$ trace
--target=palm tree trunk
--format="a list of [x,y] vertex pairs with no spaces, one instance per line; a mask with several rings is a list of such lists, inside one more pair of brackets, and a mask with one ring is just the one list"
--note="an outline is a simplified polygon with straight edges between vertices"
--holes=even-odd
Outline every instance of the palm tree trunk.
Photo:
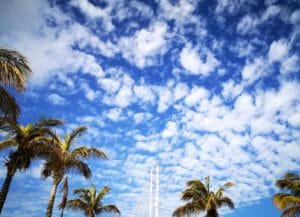
[[12,180],[12,179],[16,171],[16,169],[14,168],[10,171],[8,168],[7,173],[7,174],[1,189],[0,196],[0,215],[1,213],[6,199]]
[[216,209],[209,209],[208,211],[207,209],[206,217],[219,217],[218,213]]
[[53,181],[53,185],[51,191],[48,203],[48,205],[46,213],[46,217],[51,217],[52,215],[53,208],[56,194],[57,188],[60,181],[61,180],[54,179]]

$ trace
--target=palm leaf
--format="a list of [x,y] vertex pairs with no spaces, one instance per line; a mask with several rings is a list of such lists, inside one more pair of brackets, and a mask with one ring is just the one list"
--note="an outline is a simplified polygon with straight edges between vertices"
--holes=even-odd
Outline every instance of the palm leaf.
[[288,208],[285,210],[284,211],[281,216],[282,217],[295,217],[299,216],[300,212],[300,205],[296,206],[295,206]]
[[91,171],[88,165],[82,161],[80,160],[74,159],[70,159],[67,163],[66,169],[70,171],[76,171],[80,173],[86,178],[89,179],[91,175]]
[[66,150],[69,150],[70,147],[73,143],[75,139],[76,138],[82,136],[85,131],[86,133],[87,127],[85,126],[81,126],[76,128],[68,135],[66,135],[65,140],[66,146]]
[[4,115],[6,117],[16,120],[17,118],[20,114],[20,109],[14,97],[7,92],[1,85],[0,88],[0,110]]
[[220,207],[225,206],[223,205],[230,207],[228,208],[234,209],[235,207],[235,206],[232,200],[228,197],[222,197],[222,198],[217,200],[218,207]]
[[7,139],[3,141],[0,142],[0,151],[1,151],[8,148],[13,147],[17,147],[17,143],[15,139],[13,138],[9,139]]
[[290,206],[296,204],[300,204],[300,197],[297,197],[291,194],[281,193],[279,193],[273,196],[273,202],[279,209],[284,210]]
[[109,213],[117,215],[120,215],[121,214],[120,210],[116,207],[118,206],[112,205],[107,205],[103,206],[99,208],[98,207],[95,211],[95,214]]
[[88,148],[83,146],[78,148],[77,148],[73,150],[70,154],[71,158],[75,158],[80,157],[86,158],[86,159],[92,156],[99,157],[97,158],[107,159],[107,157],[105,153],[101,149],[93,148],[94,147]]
[[20,53],[19,52],[7,49],[0,49],[0,83],[4,84],[6,86],[11,86],[15,87],[18,91],[23,91],[25,88],[25,81],[26,79],[32,72],[29,66],[29,64],[27,58]]
[[88,206],[83,200],[79,199],[72,199],[74,200],[69,200],[67,203],[67,208],[70,209],[74,210],[75,211],[81,211],[86,214],[88,214],[88,210],[89,208]]

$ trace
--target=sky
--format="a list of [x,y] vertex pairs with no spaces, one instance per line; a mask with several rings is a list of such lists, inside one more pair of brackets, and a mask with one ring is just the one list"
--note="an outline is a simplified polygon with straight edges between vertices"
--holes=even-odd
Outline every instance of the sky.
[[[23,113],[19,121],[23,124],[36,121],[41,117],[61,118],[65,120],[65,126],[55,130],[61,136],[78,126],[87,125],[89,130],[76,144],[98,147],[104,150],[109,157],[108,161],[93,159],[88,161],[93,173],[90,181],[76,174],[69,175],[71,189],[89,186],[92,181],[99,189],[108,184],[112,189],[104,203],[116,203],[124,217],[146,217],[148,212],[150,168],[160,165],[159,188],[159,217],[169,217],[177,206],[181,206],[180,193],[186,186],[186,182],[193,179],[203,180],[207,176],[211,177],[213,190],[230,180],[236,184],[227,193],[236,205],[236,210],[220,209],[220,217],[261,217],[280,216],[280,212],[273,206],[271,196],[279,191],[275,186],[275,181],[288,171],[296,172],[300,171],[300,4],[297,0],[198,0],[149,0],[145,1],[125,0],[81,0],[63,1],[29,0],[25,1],[9,0],[0,0],[0,46],[17,50],[28,57],[33,73],[28,82],[26,92],[15,95]],[[52,180],[39,178],[43,161],[35,161],[28,171],[18,173],[14,179],[3,212],[3,217],[16,216],[40,217],[45,214]],[[7,173],[2,160],[0,167],[0,184]],[[83,216],[79,213],[66,211],[65,216]],[[53,216],[58,216],[59,211],[56,205]],[[60,201],[61,195],[58,190],[56,204]]]

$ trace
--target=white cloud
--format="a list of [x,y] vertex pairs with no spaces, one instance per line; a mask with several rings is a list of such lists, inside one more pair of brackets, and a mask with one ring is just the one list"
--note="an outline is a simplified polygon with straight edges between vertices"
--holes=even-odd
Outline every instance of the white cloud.
[[124,58],[138,67],[141,68],[152,65],[156,62],[157,55],[161,55],[166,51],[165,47],[167,42],[167,30],[168,28],[166,23],[160,22],[155,22],[147,29],[143,29],[138,31],[131,37],[124,37],[120,39],[119,46]]
[[136,143],[136,147],[139,151],[140,150],[151,152],[154,152],[158,150],[158,146],[157,142],[153,141],[149,142],[138,142]]
[[169,121],[166,126],[163,132],[162,133],[162,137],[164,138],[168,138],[176,136],[179,136],[177,135],[178,133],[178,128],[176,122],[170,121]]
[[300,61],[299,56],[298,56],[295,54],[291,56],[283,61],[281,67],[280,66],[280,71],[282,74],[286,74],[296,72],[298,72],[300,67]]
[[203,100],[207,99],[210,95],[210,92],[206,89],[202,87],[194,87],[191,91],[189,95],[185,98],[185,104],[189,106],[193,106],[201,104],[202,100]]
[[262,21],[264,21],[274,17],[278,15],[278,13],[279,15],[282,9],[280,6],[276,5],[272,5],[268,7],[263,14],[261,18]]
[[162,87],[164,88],[158,88],[157,90],[159,98],[158,102],[158,106],[157,111],[160,113],[165,112],[170,106],[173,102],[172,97],[172,92],[166,87]]
[[123,108],[124,108],[130,105],[133,93],[132,95],[132,92],[131,87],[125,86],[123,86],[119,91],[116,96],[115,99],[115,104],[120,107]]
[[250,32],[251,31],[253,31],[258,23],[258,20],[254,17],[249,15],[245,15],[240,21],[237,26],[237,32],[240,34],[244,35]]
[[135,113],[133,116],[135,124],[139,124],[143,122],[145,122],[151,119],[153,116],[151,113]]
[[99,79],[98,82],[105,91],[109,93],[114,93],[119,90],[120,86],[120,82],[118,80],[106,78],[102,78],[104,79]]
[[219,64],[219,62],[209,50],[205,54],[206,58],[204,62],[199,55],[197,50],[191,47],[191,44],[187,44],[182,50],[180,54],[180,62],[183,67],[188,73],[196,75],[203,75],[205,76],[209,74],[215,70],[215,69]]
[[110,31],[114,30],[115,27],[114,26],[112,23],[112,18],[110,14],[111,10],[111,7],[107,6],[107,7],[103,9],[94,5],[87,0],[73,0],[75,1],[71,1],[71,3],[72,5],[77,7],[89,17],[93,19],[97,18],[101,18],[103,20],[103,24],[104,28],[108,31]]
[[262,57],[256,57],[253,62],[247,62],[242,71],[242,76],[244,80],[248,83],[251,83],[258,79],[265,73],[264,71],[265,65],[264,61]]
[[90,88],[90,87],[87,83],[83,83],[82,82],[81,87],[85,94],[86,98],[90,101],[92,101],[96,99],[99,95],[100,94],[99,91],[96,91]]
[[113,108],[115,109],[110,109],[106,114],[107,117],[111,120],[115,122],[116,122],[122,119],[122,110],[119,108]]
[[224,98],[234,98],[239,95],[240,95],[243,90],[243,86],[240,84],[235,84],[233,80],[231,80],[227,82],[222,84],[223,88],[222,95]]
[[300,23],[300,9],[298,9],[294,11],[293,12],[290,17],[290,21],[292,24],[296,24],[295,25]]
[[134,88],[133,88],[135,96],[139,98],[141,100],[145,102],[149,102],[153,103],[155,99],[155,96],[153,92],[150,87],[149,87],[145,85],[142,85],[138,86],[134,86]]
[[183,83],[179,83],[175,86],[173,96],[174,94],[174,100],[176,101],[181,99],[188,95],[189,91],[189,89],[187,85]]
[[189,22],[191,21],[192,13],[195,9],[195,7],[193,4],[193,2],[190,2],[186,0],[181,0],[176,4],[172,4],[167,0],[161,0],[159,3],[160,15],[162,15],[164,19],[171,20],[176,20],[177,24],[178,25],[182,24],[185,22]]
[[55,93],[51,94],[48,96],[49,101],[54,104],[57,105],[63,105],[67,103],[66,99]]
[[268,54],[269,61],[272,62],[280,61],[288,54],[289,50],[289,48],[287,42],[283,40],[278,40],[280,41],[273,41],[271,45],[270,46]]

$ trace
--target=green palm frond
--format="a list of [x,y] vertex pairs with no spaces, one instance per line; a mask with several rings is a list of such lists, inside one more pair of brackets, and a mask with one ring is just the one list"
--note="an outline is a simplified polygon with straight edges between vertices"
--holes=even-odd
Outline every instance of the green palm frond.
[[60,119],[48,118],[41,118],[36,124],[37,127],[53,127],[60,126],[64,124],[64,121]]
[[220,187],[216,193],[216,197],[219,198],[221,198],[225,190],[229,188],[230,187],[234,186],[234,183],[230,182],[225,183],[222,187]]
[[65,138],[66,150],[69,150],[70,146],[74,143],[74,140],[78,137],[82,136],[84,133],[85,132],[87,131],[87,127],[85,126],[81,126],[76,128],[68,135],[68,133]]
[[200,212],[205,210],[205,207],[203,207],[196,203],[192,202],[189,202],[184,205],[179,207],[173,212],[172,216],[175,217],[180,217],[189,216],[193,214],[196,214]]
[[279,187],[281,189],[288,190],[292,191],[294,194],[298,194],[300,197],[300,176],[296,175],[298,174],[290,173],[286,173],[282,179],[278,180],[277,179],[276,186]]
[[222,197],[222,198],[217,200],[218,207],[220,207],[225,206],[223,205],[230,207],[228,208],[234,209],[235,207],[235,206],[232,200],[228,197]]
[[285,210],[284,211],[281,216],[282,217],[295,217],[299,216],[300,212],[300,205],[296,206],[295,206],[288,208]]
[[80,160],[76,159],[71,159],[67,162],[66,169],[69,171],[75,171],[81,173],[84,177],[88,179],[89,178],[91,177],[91,171],[88,165],[84,162]]
[[17,103],[15,98],[11,95],[1,86],[0,87],[0,108],[1,114],[2,112],[4,116],[10,118],[14,120],[17,120],[17,118],[20,114],[20,109]]
[[113,205],[106,205],[104,206],[103,206],[99,208],[98,207],[95,211],[95,215],[96,214],[109,213],[116,215],[121,215],[121,213],[119,209],[118,210],[117,206]]
[[25,88],[25,82],[27,78],[32,72],[32,70],[30,69],[28,61],[26,57],[20,53],[16,51],[7,49],[0,49],[0,83],[1,83],[6,86],[10,86],[14,87],[19,91],[23,91]]
[[67,204],[66,208],[71,209],[75,211],[81,211],[85,214],[88,214],[89,207],[88,206],[83,200],[79,199],[72,199],[74,200],[69,200],[67,203]]
[[9,118],[5,118],[1,117],[0,120],[0,131],[7,132],[8,134],[12,136],[15,135],[19,135],[23,134],[22,130],[20,126],[15,120]]
[[100,149],[95,148],[91,147],[90,148],[82,146],[75,149],[70,153],[71,158],[76,158],[80,157],[87,158],[85,159],[92,157],[90,156],[94,156],[103,159],[107,159],[107,157],[105,153]]
[[184,191],[182,193],[182,200],[188,200],[193,199],[197,200],[204,195],[208,195],[208,190],[204,184],[199,180],[190,180],[192,181],[188,181],[187,184],[188,188]]
[[15,139],[13,138],[9,139],[7,139],[3,141],[0,142],[0,151],[4,150],[5,149],[13,147],[17,147],[17,143]]
[[300,197],[295,196],[291,194],[283,193],[278,193],[273,196],[273,202],[275,205],[277,207],[282,210],[286,210],[285,209],[292,205],[299,204],[300,206]]
[[[98,194],[95,198],[95,204],[99,204],[103,199],[106,195],[107,194],[109,193],[111,189],[107,186],[105,186]],[[95,189],[96,191],[96,188]]]

